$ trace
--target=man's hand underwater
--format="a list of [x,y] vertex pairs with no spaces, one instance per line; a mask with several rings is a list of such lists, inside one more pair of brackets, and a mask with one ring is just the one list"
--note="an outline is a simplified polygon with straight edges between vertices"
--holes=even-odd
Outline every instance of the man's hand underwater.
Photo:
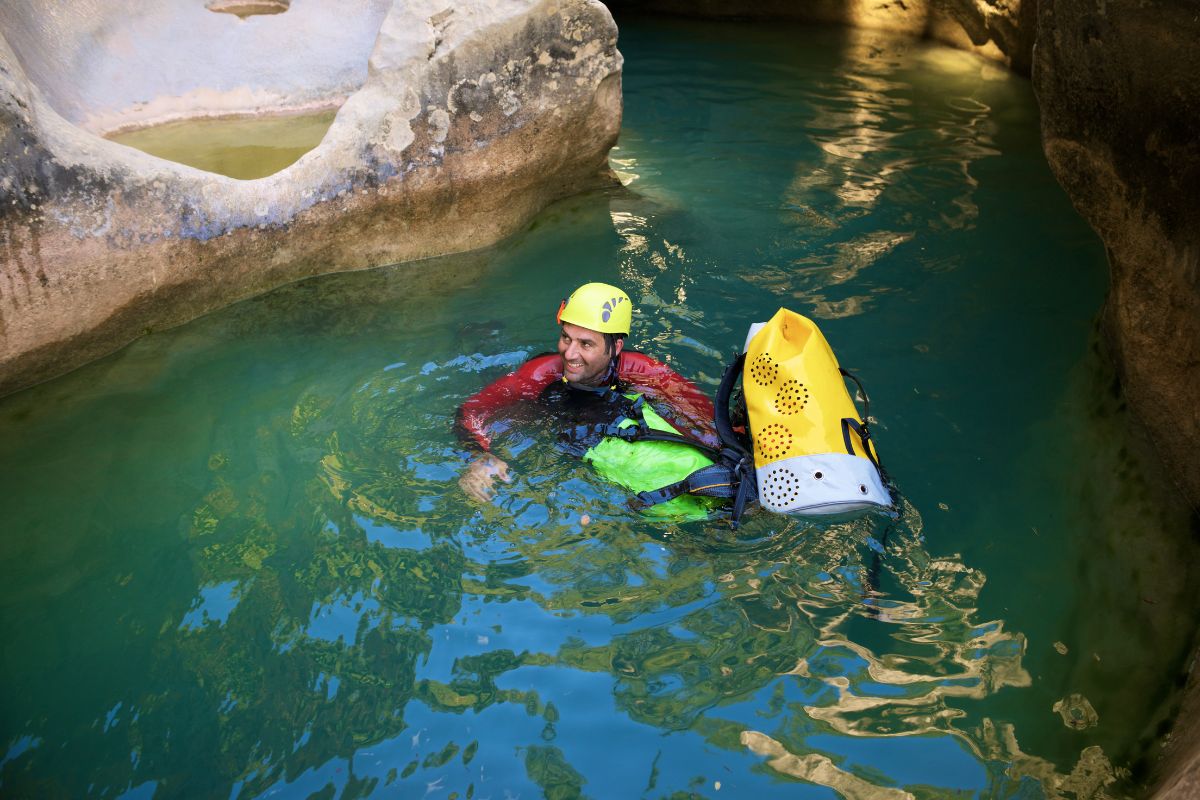
[[512,479],[509,473],[508,465],[502,460],[491,454],[484,454],[475,459],[468,467],[459,480],[459,485],[467,496],[481,503],[489,502],[494,496],[495,490],[493,485],[497,477],[505,483],[510,483]]

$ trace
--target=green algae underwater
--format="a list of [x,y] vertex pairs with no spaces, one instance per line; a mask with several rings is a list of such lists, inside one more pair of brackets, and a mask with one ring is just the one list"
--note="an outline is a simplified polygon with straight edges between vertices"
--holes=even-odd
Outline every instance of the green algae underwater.
[[269,176],[289,166],[318,145],[332,124],[336,113],[333,109],[299,114],[256,117],[231,116],[171,123],[117,133],[106,138],[158,157],[242,180],[250,180]]
[[[1041,154],[1030,85],[962,52],[842,30],[643,21],[621,22],[626,120],[612,163],[625,186],[577,197],[547,210],[524,231],[489,251],[298,283],[139,342],[64,378],[0,401],[0,631],[3,635],[0,794],[11,797],[787,797],[791,798],[1114,797],[1139,794],[1185,665],[1197,601],[1189,513],[1159,501],[1093,339],[1106,274],[1103,250],[1054,182]],[[784,305],[817,320],[840,358],[869,388],[878,447],[900,494],[899,514],[812,521],[755,513],[735,532],[724,520],[668,524],[627,510],[623,493],[558,452],[537,422],[499,431],[498,447],[517,477],[486,507],[468,501],[455,484],[466,456],[451,431],[456,405],[488,381],[554,344],[557,301],[584,279],[622,284],[636,303],[631,345],[662,358],[712,392],[750,325]]]

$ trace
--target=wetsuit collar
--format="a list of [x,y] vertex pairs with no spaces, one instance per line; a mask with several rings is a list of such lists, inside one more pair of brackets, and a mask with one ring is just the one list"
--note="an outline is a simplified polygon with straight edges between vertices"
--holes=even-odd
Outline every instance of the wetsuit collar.
[[560,380],[571,388],[599,393],[617,390],[619,373],[618,364],[620,353],[616,353],[610,360],[607,370],[601,380],[595,384],[586,384],[570,381],[564,375]]

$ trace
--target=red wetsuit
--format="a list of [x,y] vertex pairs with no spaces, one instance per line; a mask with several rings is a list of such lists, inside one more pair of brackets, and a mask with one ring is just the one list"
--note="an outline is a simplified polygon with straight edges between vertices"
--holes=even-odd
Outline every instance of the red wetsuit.
[[[667,403],[668,409],[657,408],[667,420],[686,433],[691,433],[710,445],[716,446],[718,442],[713,426],[714,408],[710,399],[694,384],[681,376],[667,365],[636,351],[623,350],[618,357],[617,374],[621,391],[644,394],[648,401]],[[547,386],[562,378],[562,357],[555,352],[532,358],[515,371],[496,380],[465,401],[459,408],[457,424],[466,439],[489,452],[491,442],[487,428],[497,413],[520,402],[537,400]]]

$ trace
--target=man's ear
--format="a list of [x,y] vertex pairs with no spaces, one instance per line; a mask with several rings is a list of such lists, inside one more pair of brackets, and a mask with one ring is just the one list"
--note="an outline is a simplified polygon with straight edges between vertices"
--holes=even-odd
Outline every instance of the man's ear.
[[619,356],[623,348],[624,338],[616,338],[615,341],[613,358]]

